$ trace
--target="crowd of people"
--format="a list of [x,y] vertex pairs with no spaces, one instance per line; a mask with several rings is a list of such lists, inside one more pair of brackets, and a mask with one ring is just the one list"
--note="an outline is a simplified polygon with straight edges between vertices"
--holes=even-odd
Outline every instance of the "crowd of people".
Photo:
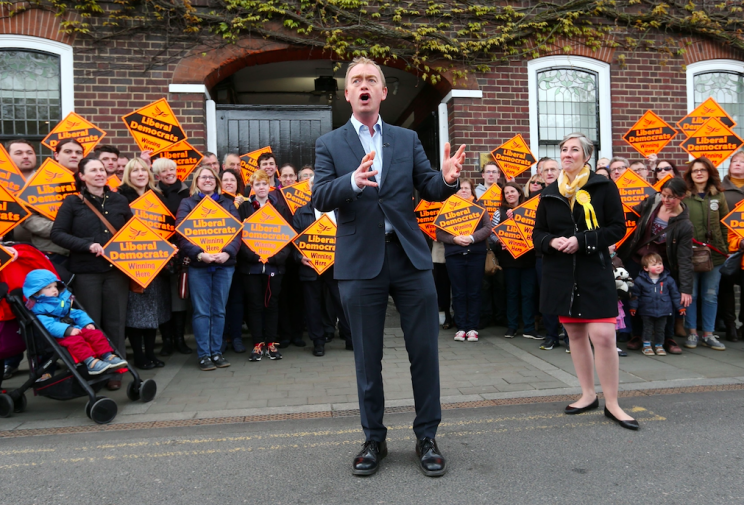
[[[651,155],[646,159],[632,162],[623,157],[601,158],[596,162],[595,174],[615,182],[629,169],[653,186],[666,178],[659,192],[635,206],[636,229],[619,247],[610,246],[611,261],[615,268],[619,314],[615,325],[617,342],[627,342],[627,350],[642,350],[643,354],[658,356],[683,353],[674,337],[684,338],[683,346],[690,349],[702,346],[721,351],[727,347],[714,333],[717,329],[725,331],[725,340],[735,342],[742,337],[738,325],[744,320],[736,315],[734,287],[741,284],[741,268],[732,275],[722,276],[720,270],[728,255],[744,248],[741,238],[720,222],[744,197],[744,153],[743,149],[732,156],[727,175],[721,180],[718,169],[705,157],[692,160],[682,172],[673,161]],[[432,251],[442,325],[445,329],[455,326],[455,341],[479,341],[478,329],[491,325],[506,326],[505,336],[541,340],[540,349],[551,350],[562,345],[571,353],[567,335],[555,316],[539,310],[540,290],[550,281],[543,272],[543,250],[538,246],[515,259],[495,234],[487,231],[512,216],[512,210],[528,199],[543,193],[565,169],[566,161],[542,157],[537,164],[535,172],[524,185],[506,179],[494,161],[481,166],[482,182],[475,187],[473,180],[461,179],[460,197],[476,202],[494,183],[501,188],[502,202],[487,224],[485,217],[473,234],[456,237],[439,230]],[[500,268],[492,276],[485,273],[484,264],[488,249],[494,252]],[[616,353],[627,357],[627,352],[616,345]],[[707,258],[703,264],[696,257]]]
[[[128,159],[115,146],[101,145],[85,158],[82,146],[72,138],[57,144],[53,159],[78,176],[80,195],[66,197],[54,221],[35,212],[4,239],[33,243],[61,270],[76,275],[72,289],[88,313],[123,357],[127,338],[131,344],[134,366],[143,369],[166,366],[159,356],[192,352],[184,338],[190,312],[200,370],[230,366],[224,352],[248,353],[248,361],[282,359],[281,348],[307,345],[302,334],[306,330],[316,357],[325,355],[325,345],[338,333],[348,349],[353,349],[350,327],[344,316],[333,267],[319,275],[290,244],[265,263],[236,236],[219,254],[208,254],[178,234],[172,238],[180,253],[146,289],[131,289],[128,277],[102,257],[102,247],[133,215],[129,205],[149,190],[156,194],[180,223],[203,198],[210,198],[241,222],[269,202],[299,233],[323,215],[309,203],[292,214],[279,189],[314,177],[313,166],[279,165],[273,153],[263,153],[248,186],[244,184],[238,155],[207,153],[190,177],[190,185],[178,179],[176,162],[166,158],[152,159],[147,151]],[[686,349],[701,346],[723,351],[726,347],[713,332],[722,327],[727,341],[738,341],[734,286],[741,283],[741,269],[735,275],[721,277],[720,270],[727,256],[744,245],[720,220],[744,198],[744,150],[732,156],[728,173],[721,181],[718,171],[706,157],[693,160],[682,172],[673,161],[654,156],[633,162],[621,157],[598,159],[593,173],[615,182],[628,169],[653,184],[672,174],[655,196],[649,197],[633,209],[638,214],[636,231],[607,259],[616,267],[618,316],[615,325],[617,342],[627,341],[626,348],[657,356],[683,352],[674,338],[683,337]],[[502,204],[491,216],[486,212],[471,235],[454,236],[439,229],[431,250],[442,328],[453,328],[455,341],[478,342],[480,329],[491,325],[506,326],[505,338],[523,337],[540,341],[540,349],[551,350],[562,346],[571,353],[568,337],[558,317],[539,309],[540,293],[557,280],[546,276],[543,267],[545,249],[538,246],[515,259],[492,230],[526,200],[542,193],[559,178],[567,161],[541,158],[525,185],[506,179],[494,161],[481,166],[482,182],[461,177],[458,196],[476,202],[494,183],[501,188]],[[7,143],[6,149],[26,179],[38,168],[38,157],[29,141],[15,140]],[[500,265],[493,275],[486,275],[484,265],[491,250]],[[6,360],[4,374],[9,377],[17,368],[21,357]],[[708,249],[706,265],[697,264],[693,250]],[[243,322],[251,332],[251,346],[243,344]],[[121,182],[114,191],[106,184],[114,174]],[[161,335],[160,352],[156,353],[157,330]],[[337,212],[326,213],[335,224]],[[616,345],[615,351],[623,357],[627,353]],[[111,390],[120,387],[116,380],[110,382]]]
[[[282,359],[280,348],[307,346],[302,333],[307,328],[315,356],[324,356],[326,344],[338,334],[347,349],[353,350],[349,327],[344,318],[332,267],[319,276],[290,244],[264,264],[237,236],[218,253],[210,255],[176,233],[171,239],[180,252],[144,290],[132,284],[127,276],[102,256],[104,244],[133,216],[130,204],[151,190],[176,218],[176,227],[203,198],[210,198],[241,222],[269,202],[300,232],[322,215],[308,204],[291,213],[279,189],[314,177],[313,166],[305,166],[298,170],[291,164],[278,165],[275,156],[267,152],[258,159],[259,170],[254,173],[248,187],[243,183],[238,155],[227,154],[220,163],[216,154],[208,152],[189,177],[189,183],[177,179],[177,163],[165,157],[153,159],[147,151],[128,159],[115,146],[101,145],[84,158],[82,146],[73,139],[65,139],[56,146],[53,159],[76,175],[79,193],[64,199],[54,221],[30,209],[31,216],[18,225],[4,240],[30,243],[46,254],[63,277],[74,274],[73,291],[88,315],[109,338],[118,355],[126,357],[126,340],[130,342],[134,367],[146,370],[166,365],[160,358],[176,352],[187,354],[194,352],[184,340],[190,312],[200,369],[205,371],[231,366],[224,354],[229,347],[236,353],[249,352],[243,341],[243,322],[248,326],[253,340],[248,359],[256,363],[263,358]],[[39,168],[39,159],[31,143],[21,139],[8,142],[6,148],[26,180]],[[4,360],[4,377],[13,376],[23,355]],[[106,385],[112,390],[120,389],[121,381],[113,380]],[[158,329],[162,338],[159,353],[155,353]],[[108,183],[114,175],[119,180],[115,190]],[[326,214],[335,222],[335,212]]]

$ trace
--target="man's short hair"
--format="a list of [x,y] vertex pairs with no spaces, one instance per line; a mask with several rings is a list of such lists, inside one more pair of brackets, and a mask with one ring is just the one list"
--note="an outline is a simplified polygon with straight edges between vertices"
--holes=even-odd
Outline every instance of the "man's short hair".
[[612,165],[613,163],[620,162],[623,164],[624,168],[629,168],[630,164],[627,158],[622,157],[618,156],[614,156],[610,161],[610,162],[608,167]]
[[[228,157],[233,156],[240,158],[240,155],[239,155],[235,153],[228,153],[223,156],[222,164],[225,165],[227,162]],[[205,157],[205,158],[209,156],[209,154],[208,153]]]
[[490,165],[494,166],[498,169],[500,170],[497,163],[494,161],[488,161],[484,163],[481,168],[481,172],[482,174],[485,170],[485,167]]
[[21,138],[17,139],[13,139],[6,142],[5,142],[4,146],[9,153],[13,144],[25,144],[31,147],[31,148],[35,155],[36,153],[34,146],[28,140]]
[[386,87],[386,80],[383,72],[380,66],[374,61],[365,57],[361,56],[353,59],[347,68],[345,79],[345,83],[347,83],[351,71],[355,66],[360,65],[365,65],[365,64],[374,66],[378,71],[380,75],[383,88]]
[[109,153],[114,154],[118,157],[120,153],[119,149],[112,145],[99,145],[94,148],[95,155],[99,157],[101,153]]
[[276,158],[274,154],[269,152],[265,152],[267,153],[263,153],[258,157],[257,161],[257,165],[260,166],[262,161],[270,159],[274,159],[275,165],[277,162]]
[[57,144],[55,148],[55,151],[58,155],[61,151],[63,146],[70,143],[73,143],[79,146],[83,151],[84,152],[85,150],[81,143],[73,138],[69,138],[61,141]]
[[216,156],[214,157],[218,158],[216,154],[208,151],[207,150],[204,154],[205,159],[207,157]]
[[310,170],[314,173],[315,171],[313,166],[308,164],[306,164],[301,167],[299,171],[306,170]]

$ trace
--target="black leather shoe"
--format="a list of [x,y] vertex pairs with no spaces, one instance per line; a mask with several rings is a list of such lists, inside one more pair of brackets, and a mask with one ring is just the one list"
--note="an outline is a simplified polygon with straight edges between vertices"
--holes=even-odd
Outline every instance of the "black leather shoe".
[[584,407],[573,407],[569,405],[565,409],[565,414],[572,415],[578,414],[592,410],[597,409],[599,405],[598,397],[596,397],[594,401],[590,404]]
[[155,363],[149,360],[148,360],[141,362],[136,361],[138,360],[134,360],[134,366],[139,369],[144,370],[150,370],[156,367]]
[[148,360],[157,368],[161,368],[165,366],[165,362],[162,361],[154,357],[152,357]]
[[604,411],[604,415],[608,418],[618,423],[622,427],[626,429],[633,430],[639,430],[639,425],[637,421],[633,419],[629,420],[619,420],[605,407]]
[[301,347],[305,347],[306,345],[305,341],[301,338],[299,338],[291,341],[291,342],[294,346]]
[[325,352],[324,346],[324,342],[320,340],[319,340],[315,342],[313,351],[313,355],[316,356],[321,357],[319,356],[324,356]]
[[440,453],[435,440],[431,438],[426,437],[417,441],[416,448],[416,453],[419,459],[419,468],[425,476],[432,477],[438,477],[446,474],[446,463],[445,459]]
[[359,476],[367,476],[372,475],[378,471],[380,462],[388,454],[386,441],[379,442],[373,441],[368,441],[363,444],[362,450],[358,453],[353,462],[352,474]]
[[324,335],[324,336],[326,343],[331,342],[334,338],[335,334],[332,332],[326,332]]

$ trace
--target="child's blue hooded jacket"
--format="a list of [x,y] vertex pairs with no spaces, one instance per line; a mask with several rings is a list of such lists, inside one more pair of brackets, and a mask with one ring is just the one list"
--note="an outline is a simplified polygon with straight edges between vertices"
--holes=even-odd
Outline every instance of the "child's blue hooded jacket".
[[[36,302],[31,305],[30,309],[54,338],[63,338],[68,335],[73,328],[81,329],[88,324],[96,324],[83,310],[72,308],[72,295],[50,270],[43,269],[30,271],[24,282],[23,291],[24,296],[30,301]],[[34,298],[35,294],[54,281],[62,285],[59,296],[51,297],[40,295]]]

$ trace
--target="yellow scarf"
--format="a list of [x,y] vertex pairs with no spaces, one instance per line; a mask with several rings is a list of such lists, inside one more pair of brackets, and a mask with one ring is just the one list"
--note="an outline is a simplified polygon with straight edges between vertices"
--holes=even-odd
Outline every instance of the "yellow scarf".
[[590,170],[588,166],[584,166],[577,174],[572,182],[569,182],[568,178],[565,173],[565,171],[561,171],[558,180],[558,188],[561,195],[568,199],[572,212],[576,199],[576,193],[582,188],[589,178]]
[[591,203],[591,198],[588,192],[581,189],[587,181],[590,174],[590,170],[588,166],[584,166],[575,177],[573,182],[569,182],[565,172],[561,172],[558,181],[558,188],[560,193],[569,200],[571,211],[574,209],[574,205],[577,201],[584,209],[585,218],[588,230],[591,230],[599,227],[595,211]]

